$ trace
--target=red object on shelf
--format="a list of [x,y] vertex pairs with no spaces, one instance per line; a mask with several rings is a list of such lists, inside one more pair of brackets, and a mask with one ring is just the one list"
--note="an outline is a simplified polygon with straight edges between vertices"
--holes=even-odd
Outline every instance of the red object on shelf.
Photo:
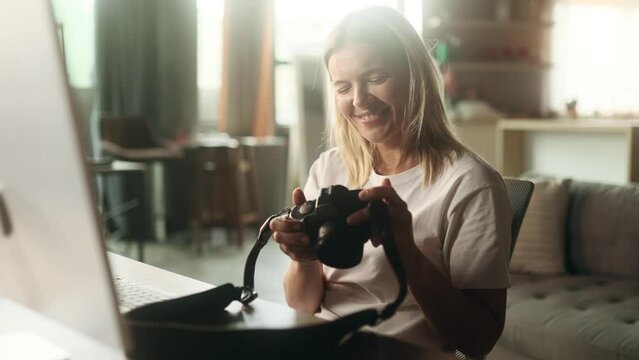
[[516,49],[516,58],[520,60],[528,60],[530,56],[529,50],[524,46],[518,46]]
[[501,48],[501,55],[503,59],[507,60],[511,60],[515,58],[515,51],[512,46],[508,45],[503,45]]
[[484,51],[486,58],[492,60],[497,60],[499,57],[499,55],[496,47],[486,47]]

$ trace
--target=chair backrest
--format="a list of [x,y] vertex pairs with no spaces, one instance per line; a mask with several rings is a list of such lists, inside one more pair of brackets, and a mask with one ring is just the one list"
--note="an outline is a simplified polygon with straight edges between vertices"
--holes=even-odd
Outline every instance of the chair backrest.
[[516,241],[534,189],[534,183],[528,180],[508,178],[504,178],[510,201],[513,212],[513,216],[511,228],[511,234],[512,238],[511,243],[511,250],[510,255],[512,256]]

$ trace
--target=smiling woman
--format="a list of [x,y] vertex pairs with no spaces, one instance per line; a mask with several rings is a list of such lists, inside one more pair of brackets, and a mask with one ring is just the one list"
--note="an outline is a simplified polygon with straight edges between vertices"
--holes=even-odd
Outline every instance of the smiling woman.
[[[395,243],[406,272],[410,293],[392,318],[372,328],[376,332],[396,337],[418,344],[459,350],[472,356],[485,354],[493,347],[503,328],[506,292],[509,283],[508,268],[512,212],[501,176],[456,139],[443,107],[441,74],[428,50],[408,21],[397,12],[386,7],[369,7],[351,13],[340,22],[328,38],[323,58],[332,83],[336,111],[332,131],[332,138],[336,147],[322,153],[312,166],[304,190],[294,189],[293,202],[301,205],[307,198],[317,198],[321,188],[337,185],[366,189],[359,192],[359,198],[364,201],[381,200],[387,204]],[[319,263],[309,239],[300,229],[299,223],[289,219],[274,219],[270,226],[283,252],[292,259],[284,280],[286,299],[290,306],[326,319],[339,318],[361,309],[388,304],[392,301],[397,287],[392,269],[377,241],[366,242],[362,262],[351,269],[338,269]],[[369,220],[368,210],[364,209],[349,215],[348,225],[356,225]]]
[[335,52],[331,57],[328,64],[330,74],[335,93],[336,104],[340,112],[349,118],[366,140],[372,143],[391,143],[395,146],[399,146],[401,141],[401,134],[400,129],[405,115],[403,111],[406,104],[406,91],[408,82],[405,64],[367,44],[356,44]]

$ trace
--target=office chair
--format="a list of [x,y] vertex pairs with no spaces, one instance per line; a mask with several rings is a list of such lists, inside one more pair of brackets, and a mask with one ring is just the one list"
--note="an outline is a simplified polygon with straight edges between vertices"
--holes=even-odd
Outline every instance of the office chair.
[[[534,190],[534,183],[528,180],[509,178],[504,178],[504,180],[513,212],[513,217],[511,225],[511,241],[510,258],[512,256],[517,238],[525,215]],[[455,354],[456,359],[466,359],[467,357],[463,353],[456,349]],[[483,357],[479,359],[485,359]]]
[[513,212],[513,216],[511,228],[511,243],[510,256],[512,256],[518,235],[531,198],[534,190],[534,183],[528,180],[508,178],[504,179]]

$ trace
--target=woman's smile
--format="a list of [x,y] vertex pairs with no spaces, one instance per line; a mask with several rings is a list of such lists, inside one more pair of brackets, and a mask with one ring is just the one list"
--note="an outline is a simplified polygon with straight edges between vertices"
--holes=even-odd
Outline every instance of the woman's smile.
[[388,113],[389,108],[388,107],[380,111],[369,111],[354,115],[353,118],[359,123],[366,126],[372,126],[379,125]]

